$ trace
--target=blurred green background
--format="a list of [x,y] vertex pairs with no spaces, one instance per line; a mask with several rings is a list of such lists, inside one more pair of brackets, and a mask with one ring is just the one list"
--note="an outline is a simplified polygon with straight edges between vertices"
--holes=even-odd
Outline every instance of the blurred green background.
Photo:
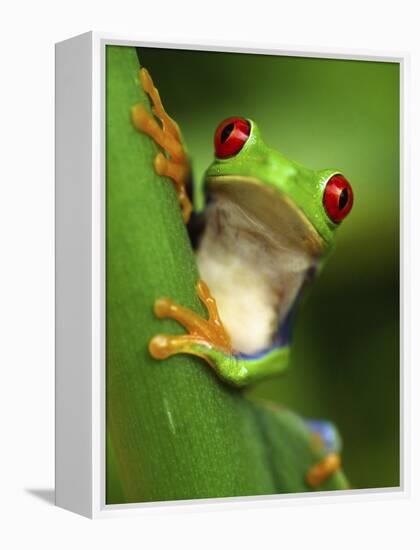
[[252,118],[258,123],[265,141],[293,160],[315,169],[340,168],[352,185],[355,198],[353,211],[338,232],[337,248],[303,302],[296,321],[291,369],[282,377],[262,383],[249,391],[250,395],[265,398],[283,404],[306,417],[330,419],[336,423],[344,440],[343,466],[354,488],[398,486],[399,482],[399,65],[393,63],[188,51],[164,49],[138,48],[139,60],[151,73],[168,111],[180,125],[193,163],[194,178],[199,180],[212,159],[214,129],[223,118],[236,115]]

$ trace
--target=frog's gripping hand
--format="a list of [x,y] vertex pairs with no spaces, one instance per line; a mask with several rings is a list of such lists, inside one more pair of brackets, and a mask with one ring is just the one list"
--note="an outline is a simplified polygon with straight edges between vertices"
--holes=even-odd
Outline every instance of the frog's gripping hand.
[[[190,164],[182,142],[182,136],[177,124],[166,112],[162,104],[159,93],[146,69],[142,68],[139,73],[139,78],[141,85],[151,101],[153,115],[149,113],[143,105],[138,104],[133,107],[131,112],[132,122],[136,129],[150,136],[156,144],[162,148],[164,152],[160,152],[155,156],[154,166],[157,174],[169,177],[173,181],[182,210],[184,223],[187,223],[191,215],[192,207],[186,188],[190,173]],[[160,120],[160,126],[156,119]]]
[[207,285],[202,281],[198,281],[196,289],[198,295],[208,312],[208,319],[204,319],[193,311],[174,302],[168,298],[158,299],[155,303],[154,310],[157,317],[162,318],[171,318],[178,321],[189,333],[176,336],[161,334],[157,335],[150,341],[149,348],[151,355],[157,359],[164,359],[175,354],[184,353],[201,357],[223,377],[228,366],[222,358],[232,357],[232,350],[230,338],[220,319],[215,300],[211,295]]
[[235,354],[232,348],[230,337],[219,316],[216,303],[204,281],[199,281],[197,285],[197,294],[208,311],[208,319],[204,319],[193,311],[178,304],[167,298],[158,299],[155,303],[155,314],[160,318],[171,318],[178,321],[189,333],[177,336],[159,334],[152,339],[149,345],[149,350],[152,356],[157,359],[164,359],[172,355],[182,353],[198,356],[206,361],[221,379],[230,384],[238,387],[242,387],[266,377],[278,374],[287,367],[289,352],[289,348],[285,347],[272,357],[268,356],[264,359],[250,359],[246,360]]

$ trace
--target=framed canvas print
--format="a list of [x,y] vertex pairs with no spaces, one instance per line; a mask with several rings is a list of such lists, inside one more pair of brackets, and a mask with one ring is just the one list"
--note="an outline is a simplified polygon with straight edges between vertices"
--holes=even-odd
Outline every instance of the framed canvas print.
[[404,371],[400,339],[400,210],[404,157],[402,124],[405,56],[238,46],[163,44],[90,33],[56,44],[56,504],[90,517],[144,509],[152,505],[231,504],[264,503],[305,496],[312,498],[367,498],[369,493],[403,493],[406,480],[403,439]]

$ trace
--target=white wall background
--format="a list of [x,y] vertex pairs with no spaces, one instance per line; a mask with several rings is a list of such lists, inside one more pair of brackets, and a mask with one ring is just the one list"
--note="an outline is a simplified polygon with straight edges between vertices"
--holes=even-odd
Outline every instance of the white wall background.
[[127,548],[142,545],[146,548],[237,548],[280,547],[289,550],[310,546],[316,548],[419,548],[419,477],[417,466],[420,462],[418,429],[419,407],[417,403],[419,356],[414,348],[419,325],[419,269],[418,222],[412,228],[412,292],[411,299],[413,348],[410,377],[413,438],[412,444],[412,495],[409,499],[329,504],[304,504],[246,511],[180,513],[175,510],[164,514],[152,513],[144,517],[92,522],[51,506],[45,499],[52,498],[53,476],[53,306],[54,302],[53,239],[53,174],[54,42],[90,30],[104,30],[143,39],[180,40],[186,41],[229,40],[276,43],[280,46],[327,47],[411,52],[412,57],[411,120],[412,190],[410,201],[413,219],[420,209],[419,140],[420,61],[418,19],[414,2],[359,1],[341,2],[324,0],[286,2],[262,0],[255,2],[216,0],[197,2],[184,0],[158,1],[36,1],[17,1],[2,4],[0,20],[0,191],[0,373],[0,503],[1,511],[0,546],[5,549],[24,548]]

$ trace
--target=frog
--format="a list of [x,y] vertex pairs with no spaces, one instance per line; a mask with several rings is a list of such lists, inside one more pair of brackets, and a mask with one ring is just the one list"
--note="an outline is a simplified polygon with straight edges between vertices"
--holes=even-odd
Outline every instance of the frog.
[[[214,134],[214,157],[201,182],[191,187],[191,165],[179,126],[167,113],[149,72],[141,67],[139,74],[140,84],[150,100],[151,112],[141,104],[133,105],[130,118],[135,129],[147,135],[157,144],[159,151],[154,160],[154,168],[157,174],[167,177],[175,187],[182,217],[193,243],[199,277],[196,292],[207,313],[205,317],[167,297],[161,297],[153,304],[156,317],[174,319],[186,329],[182,335],[156,334],[149,343],[149,353],[159,361],[176,354],[189,354],[201,358],[223,382],[240,390],[258,382],[283,373],[290,363],[292,325],[304,291],[322,269],[334,248],[337,230],[352,209],[354,200],[351,184],[337,168],[313,170],[287,158],[280,152],[266,144],[256,122],[244,116],[230,116],[219,123]],[[307,420],[305,424],[315,443],[325,449],[325,457],[308,472],[307,481],[310,486],[318,486],[340,467],[340,442],[332,422]]]

